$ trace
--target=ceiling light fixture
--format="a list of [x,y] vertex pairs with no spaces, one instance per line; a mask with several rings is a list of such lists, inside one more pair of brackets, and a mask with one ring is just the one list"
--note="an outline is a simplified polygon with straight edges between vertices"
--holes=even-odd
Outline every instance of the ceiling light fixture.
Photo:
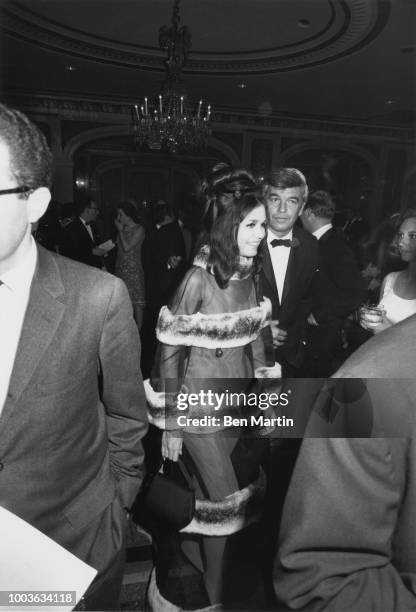
[[179,150],[196,150],[204,148],[211,132],[210,125],[211,107],[204,105],[202,100],[192,109],[188,101],[182,80],[182,69],[186,62],[191,46],[191,33],[187,26],[179,26],[179,0],[174,0],[171,26],[162,26],[159,31],[159,47],[168,53],[165,62],[166,73],[160,94],[154,104],[150,103],[148,97],[144,97],[144,102],[140,107],[136,104],[132,110],[133,124],[133,130],[136,143],[140,146],[146,144],[153,150],[163,149],[173,153]]

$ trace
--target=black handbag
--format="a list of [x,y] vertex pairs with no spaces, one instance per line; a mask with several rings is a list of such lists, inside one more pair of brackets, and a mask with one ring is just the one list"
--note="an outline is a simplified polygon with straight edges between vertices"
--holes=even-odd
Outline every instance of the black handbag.
[[184,466],[166,459],[162,463],[157,472],[147,476],[142,489],[133,507],[133,520],[151,531],[155,529],[180,530],[191,522],[195,511],[195,493],[191,483],[191,477]]

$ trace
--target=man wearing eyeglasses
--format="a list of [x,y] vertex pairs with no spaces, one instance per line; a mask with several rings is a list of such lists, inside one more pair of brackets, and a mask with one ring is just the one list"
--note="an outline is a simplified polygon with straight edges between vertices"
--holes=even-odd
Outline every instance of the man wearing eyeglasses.
[[96,237],[93,230],[93,226],[98,216],[99,210],[97,205],[94,201],[87,199],[81,199],[77,205],[78,215],[63,231],[61,246],[60,250],[61,254],[77,261],[100,268],[104,267],[102,258],[106,253],[96,245]]
[[0,504],[38,529],[97,570],[98,574],[86,593],[84,610],[117,609],[123,569],[126,511],[131,505],[142,481],[143,455],[141,440],[146,431],[145,402],[140,370],[140,343],[126,288],[120,280],[106,273],[59,256],[35,245],[30,228],[44,213],[50,200],[51,154],[43,136],[24,114],[0,105]]

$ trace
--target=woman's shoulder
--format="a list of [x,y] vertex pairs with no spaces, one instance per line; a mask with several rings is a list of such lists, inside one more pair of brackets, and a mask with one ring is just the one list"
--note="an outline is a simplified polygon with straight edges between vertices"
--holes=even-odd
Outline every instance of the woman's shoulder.
[[197,266],[193,266],[187,270],[187,271],[183,277],[181,282],[175,294],[175,298],[173,302],[181,301],[185,295],[188,299],[191,296],[199,301],[204,300],[206,295],[210,292],[211,275],[205,270]]
[[192,265],[185,274],[183,278],[183,282],[185,282],[191,286],[205,285],[211,280],[212,276],[207,270],[196,265]]
[[384,282],[383,280],[384,286],[384,291],[391,291],[393,288],[394,284],[396,280],[400,274],[400,271],[389,272],[384,278]]

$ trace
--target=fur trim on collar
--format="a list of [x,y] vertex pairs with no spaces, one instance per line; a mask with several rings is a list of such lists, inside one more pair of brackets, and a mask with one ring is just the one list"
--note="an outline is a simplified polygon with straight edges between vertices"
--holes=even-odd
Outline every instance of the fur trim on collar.
[[[237,263],[237,268],[230,280],[242,280],[248,278],[252,274],[253,268],[253,259],[240,256]],[[193,261],[193,265],[201,268],[207,270],[210,251],[209,245],[203,245],[195,256]]]
[[210,251],[210,249],[208,245],[203,245],[195,255],[193,261],[193,265],[205,269],[207,268],[207,264]]
[[250,343],[256,339],[262,329],[268,325],[271,319],[271,301],[265,297],[259,306],[248,309],[230,313],[208,314],[197,313],[190,315],[180,314],[175,316],[166,305],[161,309],[156,329],[156,335],[159,341],[169,345],[193,346],[210,349],[240,347]]
[[219,501],[202,500],[196,499],[195,513],[191,522],[181,530],[181,533],[188,533],[211,536],[227,536],[235,533],[247,527],[259,519],[263,506],[263,502],[266,490],[266,476],[260,467],[259,475],[256,481]]

